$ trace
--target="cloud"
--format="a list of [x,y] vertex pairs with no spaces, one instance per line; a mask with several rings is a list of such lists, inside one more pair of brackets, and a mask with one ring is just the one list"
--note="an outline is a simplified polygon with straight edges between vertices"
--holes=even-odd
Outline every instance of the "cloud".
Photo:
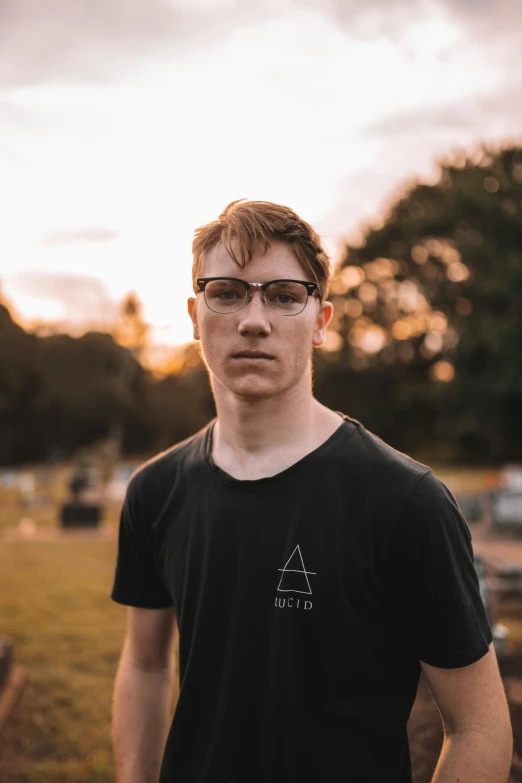
[[5,280],[5,291],[8,297],[21,304],[22,313],[27,318],[38,318],[41,313],[52,312],[57,315],[51,319],[73,329],[75,324],[91,324],[98,327],[111,323],[117,315],[119,306],[110,296],[106,285],[99,279],[87,275],[31,271],[14,274]]
[[468,28],[475,33],[490,39],[494,36],[509,34],[520,41],[520,24],[522,20],[522,4],[517,0],[495,0],[494,4],[488,0],[439,0],[440,4],[455,18],[465,23]]
[[394,38],[414,18],[445,11],[457,21],[476,34],[484,34],[490,37],[498,33],[507,34],[519,39],[520,21],[522,21],[522,3],[518,0],[496,0],[495,4],[487,0],[390,0],[366,0],[362,2],[358,0],[296,0],[300,6],[322,10],[327,15],[352,33],[372,37],[378,35]]
[[483,96],[479,96],[465,100],[455,101],[441,106],[431,107],[424,107],[386,118],[367,127],[365,133],[369,136],[387,137],[389,139],[414,133],[432,134],[446,131],[472,133],[480,126],[484,132],[491,119],[499,127],[504,119],[507,128],[512,128],[519,124],[522,129],[522,102],[518,99],[522,92],[522,79],[513,82],[501,89]]
[[200,45],[221,35],[228,35],[241,24],[253,24],[271,14],[269,2],[233,2],[211,0],[188,3],[162,0],[36,0],[4,0],[0,5],[0,28],[2,32],[2,60],[0,64],[0,87],[46,83],[52,81],[82,81],[92,83],[104,83],[140,64],[143,58],[165,56]]
[[411,20],[412,16],[420,13],[426,4],[421,0],[366,0],[362,2],[358,0],[297,0],[299,6],[315,10],[319,10],[354,36],[362,38],[388,37],[394,40],[403,28]]
[[131,3],[125,0],[47,0],[4,0],[0,6],[0,27],[2,31],[2,63],[0,67],[0,85],[14,85],[44,82],[58,78],[63,81],[74,79],[85,79],[89,81],[103,81],[115,66],[122,63],[134,51],[146,50],[165,43],[178,33],[180,23],[179,14],[171,5],[154,0],[135,0]]
[[144,59],[172,56],[230,36],[243,26],[253,27],[261,23],[287,16],[298,9],[320,13],[347,30],[354,36],[373,38],[383,36],[396,40],[402,28],[410,21],[412,12],[421,10],[422,0],[367,0],[363,4],[358,0],[295,0],[285,3],[272,0],[150,0],[59,0],[4,0],[0,5],[0,28],[2,32],[2,59],[0,63],[0,87],[47,83],[51,81],[82,81],[92,83],[104,83],[138,66]]
[[496,39],[511,40],[517,47],[522,19],[522,4],[517,0],[498,0],[494,4],[483,0],[323,0],[296,0],[277,3],[271,0],[123,0],[4,0],[0,5],[0,28],[2,32],[2,59],[0,63],[0,87],[63,81],[106,82],[133,71],[144,59],[170,57],[234,35],[241,26],[253,26],[271,19],[284,17],[297,9],[307,10],[324,15],[355,38],[368,39],[385,38],[401,46],[403,32],[411,22],[446,12],[449,17],[459,22],[471,37],[490,43]]

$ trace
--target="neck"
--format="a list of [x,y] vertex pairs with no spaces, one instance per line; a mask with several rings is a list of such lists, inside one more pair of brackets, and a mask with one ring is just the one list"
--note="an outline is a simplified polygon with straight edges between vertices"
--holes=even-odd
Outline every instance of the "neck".
[[225,462],[244,466],[282,453],[297,454],[316,448],[317,443],[341,424],[341,417],[317,401],[312,395],[309,377],[305,376],[301,383],[275,397],[246,398],[233,394],[214,378],[212,383],[217,413],[217,419],[213,435],[213,455],[219,454]]

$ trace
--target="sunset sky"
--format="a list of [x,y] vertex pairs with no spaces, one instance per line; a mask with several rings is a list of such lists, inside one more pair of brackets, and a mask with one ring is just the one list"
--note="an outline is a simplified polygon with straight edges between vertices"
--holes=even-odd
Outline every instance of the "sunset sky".
[[336,262],[343,237],[354,238],[364,222],[374,220],[400,184],[413,176],[434,177],[434,159],[483,141],[522,141],[522,3],[518,0],[263,0],[37,0],[6,0],[0,7],[1,48],[0,67],[0,290],[18,317],[28,324],[35,318],[58,320],[71,330],[106,327],[126,292],[136,290],[157,342],[182,343],[192,338],[185,300],[191,295],[191,239],[196,226],[214,219],[229,201],[242,197],[286,203],[317,227]]

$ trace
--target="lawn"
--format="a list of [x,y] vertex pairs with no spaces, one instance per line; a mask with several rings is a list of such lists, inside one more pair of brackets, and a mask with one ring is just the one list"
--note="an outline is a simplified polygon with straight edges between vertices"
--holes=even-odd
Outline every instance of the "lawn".
[[80,539],[0,541],[0,632],[10,638],[13,644],[15,661],[27,668],[30,679],[0,739],[0,782],[8,783],[114,783],[110,720],[113,683],[125,631],[126,609],[110,600],[117,545],[116,539],[84,538]]

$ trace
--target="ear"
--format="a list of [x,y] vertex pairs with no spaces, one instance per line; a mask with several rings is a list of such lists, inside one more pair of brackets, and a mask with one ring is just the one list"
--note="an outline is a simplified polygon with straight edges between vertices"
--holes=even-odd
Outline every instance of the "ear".
[[193,324],[193,335],[195,340],[200,340],[199,327],[197,317],[197,299],[194,297],[190,297],[187,301],[187,306],[188,312]]
[[312,342],[313,347],[318,347],[324,344],[325,337],[327,328],[334,314],[334,308],[332,302],[326,301],[321,303],[315,326]]

